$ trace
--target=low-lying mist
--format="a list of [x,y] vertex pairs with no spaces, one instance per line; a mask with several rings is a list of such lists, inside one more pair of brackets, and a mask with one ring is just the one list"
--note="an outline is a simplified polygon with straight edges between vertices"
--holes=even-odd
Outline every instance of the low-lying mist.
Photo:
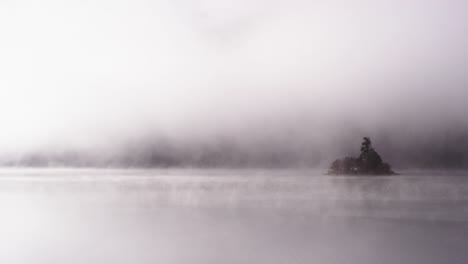
[[468,173],[437,173],[414,172],[404,177],[326,177],[319,171],[303,170],[221,170],[187,169],[159,170],[65,169],[0,169],[0,206],[2,214],[0,218],[0,261],[13,264],[52,263],[92,264],[109,263],[127,264],[132,263],[270,263],[373,264],[408,263],[421,264],[462,263],[467,259],[466,242],[468,211]]

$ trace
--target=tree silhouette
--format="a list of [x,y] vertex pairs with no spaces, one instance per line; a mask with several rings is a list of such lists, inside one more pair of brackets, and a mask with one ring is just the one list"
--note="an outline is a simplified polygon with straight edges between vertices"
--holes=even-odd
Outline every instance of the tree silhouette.
[[373,150],[371,141],[369,137],[364,137],[363,140],[364,140],[361,145],[361,153],[359,157],[360,160],[362,160],[366,159],[370,151]]
[[339,159],[334,161],[330,167],[329,174],[357,174],[382,175],[395,174],[391,169],[390,165],[383,162],[382,158],[372,146],[372,143],[369,137],[364,137],[361,146],[360,150],[361,152],[358,158],[347,157],[342,160]]
[[372,143],[369,137],[364,137],[361,146],[361,153],[357,161],[360,166],[361,170],[365,172],[377,172],[378,168],[380,168],[381,167],[383,163],[382,159],[372,146]]

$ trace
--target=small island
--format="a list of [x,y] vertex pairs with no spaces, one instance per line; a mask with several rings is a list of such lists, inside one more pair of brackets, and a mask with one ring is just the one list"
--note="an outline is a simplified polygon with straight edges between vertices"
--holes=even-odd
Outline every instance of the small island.
[[350,157],[346,157],[343,159],[338,159],[334,161],[331,165],[329,170],[327,174],[330,175],[396,175],[396,173],[391,170],[391,166],[387,163],[385,163],[377,152],[372,146],[371,141],[369,137],[364,137],[361,147],[361,153],[358,158]]

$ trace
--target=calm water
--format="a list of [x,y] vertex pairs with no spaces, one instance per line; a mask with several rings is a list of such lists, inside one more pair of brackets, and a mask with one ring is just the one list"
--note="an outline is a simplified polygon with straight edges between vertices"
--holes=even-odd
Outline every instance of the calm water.
[[211,170],[22,170],[0,170],[0,263],[50,264],[55,263],[117,264],[176,263],[315,263],[319,264],[340,263],[362,264],[395,263],[468,263],[468,172],[407,172],[402,176],[380,177],[350,177],[322,176],[320,171]]

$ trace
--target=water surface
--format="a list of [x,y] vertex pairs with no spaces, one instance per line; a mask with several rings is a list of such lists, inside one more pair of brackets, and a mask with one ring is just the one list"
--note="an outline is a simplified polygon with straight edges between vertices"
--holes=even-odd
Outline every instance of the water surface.
[[42,263],[214,263],[357,263],[361,264],[388,263],[468,263],[468,173],[462,171],[452,172],[437,171],[407,172],[400,176],[376,177],[353,177],[323,176],[320,171],[300,170],[203,170],[189,169],[173,170],[11,169],[0,171],[0,263]]

